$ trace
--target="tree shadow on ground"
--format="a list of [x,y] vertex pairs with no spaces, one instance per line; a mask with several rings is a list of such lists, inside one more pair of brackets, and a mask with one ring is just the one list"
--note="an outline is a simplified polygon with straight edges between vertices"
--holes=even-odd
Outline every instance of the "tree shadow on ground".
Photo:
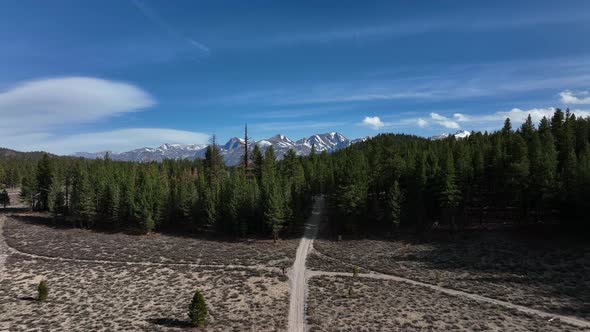
[[17,299],[23,301],[34,302],[38,302],[38,299],[34,297],[30,296],[18,296]]
[[172,328],[181,328],[188,329],[193,328],[192,324],[186,320],[182,320],[174,318],[155,318],[153,319],[148,319],[148,323],[149,322],[156,325]]
[[[23,213],[30,210],[25,209],[14,209],[13,214],[6,213],[6,215],[13,219],[30,224],[40,225],[56,229],[83,229],[98,233],[109,234],[122,234],[134,236],[143,236],[147,234],[141,233],[138,229],[126,227],[115,229],[103,227],[80,227],[66,220],[62,217],[56,218],[38,213],[32,214],[14,214],[15,213]],[[229,243],[253,243],[259,241],[272,241],[272,236],[264,234],[251,234],[244,238],[217,234],[210,230],[202,231],[197,231],[186,228],[173,228],[169,227],[164,229],[159,230],[155,233],[174,237],[201,240]],[[284,233],[281,237],[281,240],[288,240],[300,238],[302,233],[301,229],[296,229]],[[4,212],[0,208],[0,213]]]

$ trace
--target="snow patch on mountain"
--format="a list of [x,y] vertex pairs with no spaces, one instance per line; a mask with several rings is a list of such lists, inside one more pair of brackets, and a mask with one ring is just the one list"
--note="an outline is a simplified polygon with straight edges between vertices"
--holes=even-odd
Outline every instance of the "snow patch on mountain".
[[433,140],[437,140],[444,139],[448,137],[453,136],[457,139],[461,139],[469,137],[471,134],[471,132],[467,131],[458,131],[453,134],[448,133],[444,133],[440,135],[431,136],[430,139]]

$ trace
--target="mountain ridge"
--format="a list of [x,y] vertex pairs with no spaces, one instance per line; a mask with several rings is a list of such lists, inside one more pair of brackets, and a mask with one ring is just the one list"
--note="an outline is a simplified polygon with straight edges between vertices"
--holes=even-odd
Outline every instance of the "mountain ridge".
[[[269,138],[256,141],[250,141],[250,150],[256,145],[264,152],[269,146],[273,146],[276,155],[279,160],[292,148],[298,156],[305,156],[310,153],[313,145],[317,152],[332,152],[349,146],[355,143],[366,140],[365,138],[350,140],[343,135],[337,132],[331,132],[322,134],[315,134],[311,136],[294,141],[282,134],[278,134]],[[75,152],[72,156],[90,159],[103,158],[108,153],[110,158],[114,160],[124,161],[147,162],[155,161],[160,162],[166,159],[187,159],[191,160],[204,158],[206,149],[209,144],[176,144],[166,143],[154,148],[144,147],[119,153],[115,153],[111,151],[87,152]],[[244,139],[237,137],[232,137],[224,144],[218,146],[226,164],[230,166],[240,164],[243,154]]]

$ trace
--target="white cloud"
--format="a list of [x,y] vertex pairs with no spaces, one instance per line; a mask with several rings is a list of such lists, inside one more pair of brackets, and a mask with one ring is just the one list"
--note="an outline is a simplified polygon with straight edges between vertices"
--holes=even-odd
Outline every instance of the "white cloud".
[[170,129],[154,128],[129,128],[116,130],[100,132],[77,134],[63,137],[59,137],[46,133],[20,135],[7,137],[7,145],[14,149],[26,151],[37,150],[42,150],[60,154],[70,154],[76,152],[92,152],[108,150],[119,152],[126,151],[142,147],[154,147],[166,143],[195,144],[206,144],[208,141],[208,135],[202,133],[187,131]]
[[382,122],[378,116],[370,117],[366,116],[363,120],[361,124],[374,130],[378,130],[384,127],[385,123]]
[[[494,124],[501,125],[506,118],[510,118],[511,122],[516,123],[523,123],[530,114],[533,123],[537,124],[544,117],[551,118],[555,112],[555,108],[551,107],[546,108],[534,108],[526,110],[518,108],[514,108],[509,111],[503,111],[490,114],[473,115],[469,115],[458,113],[454,114],[454,120],[464,123],[468,123],[471,125],[487,125]],[[577,116],[584,117],[590,116],[590,111],[582,110],[577,109],[570,111]]]
[[171,129],[153,128],[130,128],[106,131],[64,135],[63,132],[72,132],[76,125],[91,124],[118,116],[141,111],[154,105],[156,100],[148,93],[132,84],[89,77],[61,77],[35,80],[19,84],[4,91],[0,91],[0,140],[3,146],[23,151],[42,150],[60,154],[67,154],[79,151],[90,151],[105,150],[122,151],[147,146],[155,146],[165,143],[206,143],[208,136],[201,133]]
[[428,122],[422,118],[418,118],[417,123],[419,127],[423,128],[427,126],[428,124]]
[[571,91],[567,90],[560,93],[561,101],[562,103],[571,105],[584,104],[590,104],[590,92],[586,91],[582,91],[575,93]]
[[88,123],[123,114],[142,110],[155,104],[154,99],[146,92],[131,84],[88,77],[65,77],[61,78],[42,79],[26,82],[0,93],[0,130],[7,134],[35,133],[73,124]]
[[456,122],[451,119],[441,115],[437,113],[430,113],[431,119],[438,124],[446,128],[452,129],[456,129],[460,128],[460,125]]

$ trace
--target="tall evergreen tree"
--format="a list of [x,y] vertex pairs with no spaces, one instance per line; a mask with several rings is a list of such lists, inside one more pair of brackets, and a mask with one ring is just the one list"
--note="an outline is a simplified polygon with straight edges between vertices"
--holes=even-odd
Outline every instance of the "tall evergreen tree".
[[45,153],[42,158],[39,162],[37,166],[36,180],[38,196],[39,209],[44,210],[48,210],[49,208],[48,199],[49,201],[49,194],[51,190],[52,181],[53,177],[53,170],[51,161],[49,156]]

